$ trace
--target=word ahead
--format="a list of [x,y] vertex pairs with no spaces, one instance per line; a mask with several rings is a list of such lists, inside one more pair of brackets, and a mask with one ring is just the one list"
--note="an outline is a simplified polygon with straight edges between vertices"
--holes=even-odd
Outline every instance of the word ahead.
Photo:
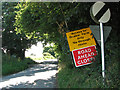
[[85,65],[91,64],[94,57],[95,56],[97,55],[96,48],[95,46],[89,46],[91,47],[81,48],[83,49],[74,50],[72,51],[73,57],[75,64],[76,68],[77,67]]
[[70,51],[81,48],[85,48],[84,47],[96,45],[95,41],[93,37],[92,32],[90,29],[91,28],[86,28],[82,29],[70,32],[66,33],[67,38],[70,49]]

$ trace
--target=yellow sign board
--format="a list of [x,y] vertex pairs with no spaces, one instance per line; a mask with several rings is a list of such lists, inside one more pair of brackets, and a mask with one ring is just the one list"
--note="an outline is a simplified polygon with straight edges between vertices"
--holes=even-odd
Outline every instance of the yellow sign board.
[[66,33],[67,38],[70,49],[70,51],[81,48],[89,46],[96,45],[96,43],[93,37],[92,32],[90,29],[91,28],[85,28],[83,29],[82,29],[70,32]]

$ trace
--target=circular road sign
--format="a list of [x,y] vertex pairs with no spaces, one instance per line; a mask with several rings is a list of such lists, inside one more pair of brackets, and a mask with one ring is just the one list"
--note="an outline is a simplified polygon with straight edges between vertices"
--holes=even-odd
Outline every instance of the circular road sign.
[[109,21],[111,15],[110,10],[107,6],[106,4],[101,1],[99,1],[94,4],[93,5],[90,10],[90,14],[93,20],[97,23],[105,23]]

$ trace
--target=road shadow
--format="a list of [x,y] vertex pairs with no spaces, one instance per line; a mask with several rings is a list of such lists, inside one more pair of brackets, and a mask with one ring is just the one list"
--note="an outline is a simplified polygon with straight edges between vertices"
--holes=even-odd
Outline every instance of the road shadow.
[[1,83],[0,81],[0,86],[3,85],[3,88],[55,88],[56,76],[56,75],[58,68],[57,64],[38,64],[28,69],[23,71],[16,74],[14,74],[9,76],[3,77],[3,79]]
[[22,82],[16,85],[11,85],[4,88],[3,89],[3,90],[8,88],[12,89],[13,88],[55,88],[55,84],[54,86],[56,78],[54,77],[52,77],[46,80],[42,79],[35,80],[33,83],[29,83],[28,81],[24,83],[22,83]]

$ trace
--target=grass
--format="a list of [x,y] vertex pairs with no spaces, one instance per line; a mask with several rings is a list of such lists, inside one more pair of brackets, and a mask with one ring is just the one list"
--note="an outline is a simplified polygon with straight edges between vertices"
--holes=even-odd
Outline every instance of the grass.
[[31,64],[35,64],[36,63],[32,60],[44,60],[51,59],[55,59],[53,56],[48,53],[44,53],[44,57],[38,58],[26,58],[23,60],[22,60],[19,58],[14,57],[9,55],[3,54],[2,57],[2,74],[3,76],[16,73],[23,70],[27,69]]
[[26,58],[23,60],[22,60],[18,58],[7,55],[2,55],[2,74],[3,76],[16,73],[17,72],[27,69],[30,65],[31,64],[35,64],[35,63],[32,59],[28,58]]
[[43,60],[45,58],[41,57],[36,58],[38,57],[33,57],[29,56],[31,57],[26,57],[29,58],[33,60]]
[[[101,81],[102,83],[102,78],[100,73],[99,72],[95,72],[95,69],[91,67],[89,66],[91,65],[81,67],[79,68],[72,68],[72,64],[70,69],[70,65],[69,67],[66,67],[66,66],[59,71],[58,76],[59,88],[96,88],[101,86],[102,85]],[[101,83],[98,83],[99,82]]]
[[103,85],[103,81],[101,80],[103,80],[102,76],[101,63],[100,55],[99,54],[96,58],[96,61],[89,65],[83,66],[78,68],[74,67],[74,63],[70,63],[72,62],[71,58],[70,58],[67,56],[60,59],[64,59],[64,63],[63,61],[59,62],[59,66],[58,79],[58,87],[61,88],[119,88],[120,90],[120,82],[119,69],[119,65],[118,60],[119,62],[118,58],[114,56],[115,57],[110,56],[112,57],[109,56],[110,59],[109,60],[107,56],[105,59],[107,60],[105,66],[106,64],[106,80],[105,85]]

